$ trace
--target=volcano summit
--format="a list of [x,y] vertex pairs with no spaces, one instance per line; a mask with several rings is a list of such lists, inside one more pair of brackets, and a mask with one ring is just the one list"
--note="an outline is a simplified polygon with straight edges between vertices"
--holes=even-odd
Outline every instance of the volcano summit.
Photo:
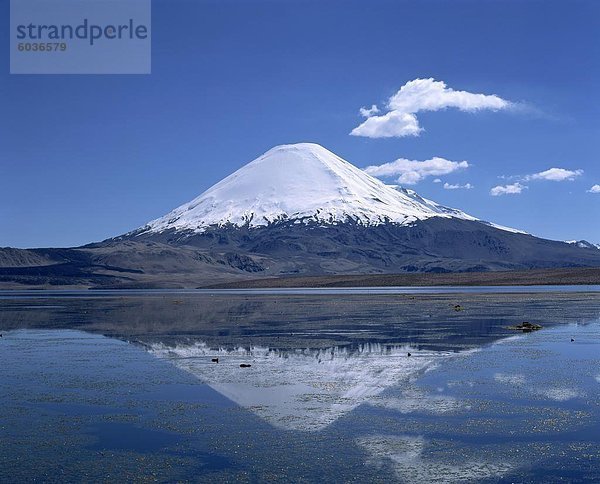
[[254,228],[292,221],[305,224],[313,223],[320,225],[351,223],[372,226],[386,224],[405,225],[435,217],[477,220],[461,211],[445,207],[420,197],[410,190],[400,189],[387,185],[317,144],[302,143],[275,147],[210,188],[194,200],[177,208],[165,216],[151,222],[136,234],[161,233],[170,230],[180,232],[201,233],[211,227],[233,226]]

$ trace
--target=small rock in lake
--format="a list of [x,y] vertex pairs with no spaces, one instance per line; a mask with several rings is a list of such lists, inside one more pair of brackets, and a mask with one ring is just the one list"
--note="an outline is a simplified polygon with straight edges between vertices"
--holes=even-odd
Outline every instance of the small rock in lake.
[[247,368],[251,367],[251,364],[243,364],[243,363],[239,365],[241,369],[242,368]]
[[410,352],[406,355],[409,357],[412,356]]
[[211,361],[215,363],[219,363],[219,358],[212,358],[212,359]]
[[453,309],[456,311],[461,311],[465,309],[461,306],[462,305],[457,304],[453,306]]
[[541,329],[542,327],[541,325],[535,324],[528,322],[522,322],[521,324],[514,326],[509,327],[509,329],[521,330],[521,331],[525,332],[529,332]]
[[[571,342],[574,342],[575,341],[572,337],[571,340]],[[0,334],[0,336],[1,336],[1,335]]]

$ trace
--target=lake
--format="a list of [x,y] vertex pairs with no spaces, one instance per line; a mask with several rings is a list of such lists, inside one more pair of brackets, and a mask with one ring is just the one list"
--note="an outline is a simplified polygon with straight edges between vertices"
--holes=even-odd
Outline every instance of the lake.
[[[196,291],[0,291],[0,482],[68,482],[84,480],[294,482],[338,481],[345,482],[542,482],[600,480],[600,287],[545,287],[497,288],[395,288]],[[509,328],[526,320],[543,327],[527,334]]]

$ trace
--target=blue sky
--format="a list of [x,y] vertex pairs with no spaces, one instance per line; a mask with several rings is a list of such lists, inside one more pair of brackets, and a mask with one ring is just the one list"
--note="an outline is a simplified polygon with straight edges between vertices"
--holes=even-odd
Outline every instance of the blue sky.
[[[0,93],[0,247],[74,246],[127,232],[189,200],[274,145],[305,141],[317,142],[362,168],[399,160],[424,161],[437,157],[456,162],[467,161],[468,166],[440,176],[426,176],[409,187],[432,200],[462,209],[478,217],[554,239],[585,239],[600,243],[600,193],[587,192],[600,181],[600,102],[597,85],[600,72],[600,1],[507,1],[317,2],[284,0],[265,2],[154,0],[152,6],[152,75],[8,75],[8,33],[4,24]],[[348,135],[365,120],[358,109],[376,104],[383,115],[391,110],[386,103],[408,81],[431,78],[441,81],[454,90],[495,96],[510,103],[510,108],[464,111],[455,105],[417,113],[420,135],[379,138]],[[557,167],[577,173],[561,182],[539,173]],[[490,195],[494,186],[525,185],[520,194]],[[472,189],[444,189],[444,185],[473,185]],[[7,0],[0,3],[5,20],[10,14]]]

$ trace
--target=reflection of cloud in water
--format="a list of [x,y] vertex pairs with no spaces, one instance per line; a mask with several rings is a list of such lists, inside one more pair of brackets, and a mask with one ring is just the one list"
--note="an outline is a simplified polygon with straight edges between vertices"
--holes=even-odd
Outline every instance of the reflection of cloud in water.
[[552,400],[559,401],[565,401],[583,396],[584,395],[575,389],[567,387],[563,387],[555,386],[556,387],[541,388],[537,389],[536,393]]
[[[458,353],[421,351],[412,348],[377,344],[365,344],[354,348],[338,347],[323,349],[282,350],[259,347],[228,349],[213,349],[200,341],[191,345],[170,347],[160,343],[151,345],[148,350],[156,356],[167,360],[198,378],[223,395],[240,405],[249,409],[275,426],[286,429],[313,431],[322,429],[359,405],[371,401],[384,390],[434,367],[436,363],[453,356]],[[456,404],[447,398],[436,398],[430,402],[426,401],[428,395],[414,393],[405,395],[406,399],[386,399],[374,403],[405,412],[434,408],[437,404],[441,410]],[[240,363],[251,363],[251,368],[239,368]],[[217,357],[220,363],[211,363],[211,358]],[[410,350],[412,357],[406,356]]]
[[446,383],[447,388],[466,387],[472,388],[476,385],[474,381],[464,380],[451,380]]
[[595,377],[595,378],[598,383],[600,383],[600,374]]
[[525,384],[525,375],[521,374],[496,373],[494,376],[495,380],[501,383],[520,386]]
[[426,441],[423,437],[374,435],[357,439],[357,444],[364,448],[368,455],[367,463],[378,468],[382,468],[390,465],[400,481],[413,483],[434,482],[464,482],[477,481],[492,477],[497,478],[511,470],[514,466],[505,462],[491,462],[472,460],[463,460],[459,462],[446,462],[425,456]]
[[518,334],[516,335],[508,336],[493,342],[491,346],[502,345],[509,345],[515,342],[516,341],[523,340],[525,335],[523,334]]
[[420,413],[441,414],[453,412],[462,409],[470,408],[462,402],[451,396],[430,394],[417,387],[413,387],[403,391],[399,398],[386,398],[376,399],[370,402],[372,405],[400,412],[404,414],[415,413]]
[[[576,389],[565,386],[535,386],[526,389],[532,394],[540,396],[553,400],[561,402],[580,397],[585,396],[585,394]],[[519,373],[513,374],[501,373],[497,373],[493,376],[495,380],[501,383],[518,387],[524,387],[526,383],[526,379],[525,375]]]

